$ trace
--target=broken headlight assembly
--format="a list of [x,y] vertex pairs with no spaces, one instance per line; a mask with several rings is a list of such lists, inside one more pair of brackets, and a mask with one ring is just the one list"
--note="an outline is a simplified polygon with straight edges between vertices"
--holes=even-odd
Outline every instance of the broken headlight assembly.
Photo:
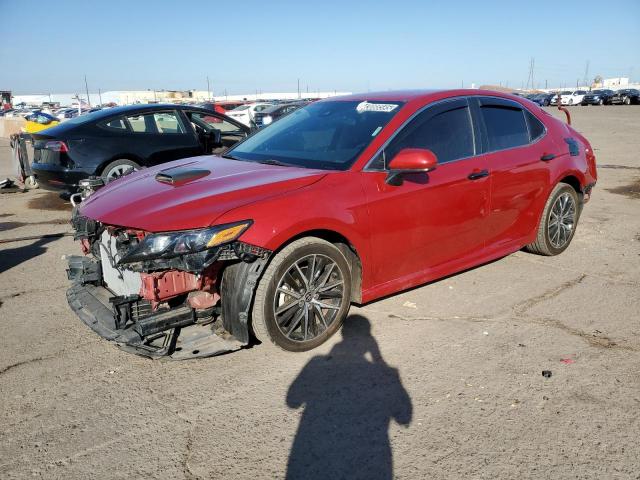
[[118,264],[129,264],[137,262],[146,262],[161,259],[171,259],[176,257],[189,256],[193,254],[205,254],[212,249],[234,241],[252,225],[252,219],[239,222],[231,223],[202,229],[149,234],[119,260]]

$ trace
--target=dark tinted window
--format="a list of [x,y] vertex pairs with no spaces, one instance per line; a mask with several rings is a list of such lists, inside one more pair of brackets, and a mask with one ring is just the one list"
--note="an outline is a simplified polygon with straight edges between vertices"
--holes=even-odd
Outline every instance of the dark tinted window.
[[[439,163],[444,163],[474,155],[474,148],[473,133],[469,109],[466,103],[456,102],[457,106],[447,110],[435,112],[431,109],[427,109],[413,120],[396,136],[385,150],[385,156],[388,162],[401,150],[405,148],[422,148],[431,150],[437,157]],[[381,165],[371,166],[380,169]]]
[[127,126],[123,118],[115,118],[102,123],[101,126],[105,127],[106,128],[118,130],[125,131],[127,130]]
[[486,126],[489,146],[490,151],[512,148],[528,144],[529,142],[529,135],[524,115],[522,109],[517,107],[511,107],[504,105],[482,105],[481,108],[482,115]]
[[525,110],[525,114],[527,121],[529,129],[530,141],[532,142],[536,140],[542,136],[545,132],[545,128],[541,121],[539,120],[532,114],[527,110]]

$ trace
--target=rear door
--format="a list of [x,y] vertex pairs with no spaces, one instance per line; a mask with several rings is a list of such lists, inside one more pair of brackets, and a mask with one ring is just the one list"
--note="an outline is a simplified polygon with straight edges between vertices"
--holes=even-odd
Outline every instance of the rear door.
[[487,247],[498,249],[507,245],[518,243],[535,229],[549,189],[550,179],[548,164],[558,152],[558,147],[547,133],[543,123],[519,103],[497,97],[478,97],[472,101],[478,112],[478,118],[483,137],[484,158],[491,174],[491,199],[489,216],[487,221],[488,231]]
[[[429,106],[412,118],[380,152],[363,172],[363,186],[369,207],[371,238],[375,282],[380,283],[405,277],[409,286],[412,277],[443,266],[448,263],[464,262],[465,258],[481,255],[486,236],[485,221],[489,204],[489,188],[486,158],[476,156],[476,142],[470,109],[466,98],[457,98]],[[385,183],[387,175],[386,165],[403,148],[424,148],[432,150],[438,158],[438,168],[427,174],[406,174],[402,185],[395,186]]]
[[133,141],[131,146],[141,158],[145,160],[147,165],[153,165],[173,160],[202,154],[204,151],[192,128],[184,122],[182,118],[176,110],[161,110],[126,115],[125,120],[129,126],[130,136]]

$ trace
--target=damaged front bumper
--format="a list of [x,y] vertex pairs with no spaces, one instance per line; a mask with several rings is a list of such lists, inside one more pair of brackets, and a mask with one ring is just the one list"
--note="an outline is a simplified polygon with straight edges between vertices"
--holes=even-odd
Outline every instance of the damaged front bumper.
[[[212,356],[240,349],[249,343],[249,313],[255,287],[270,253],[253,247],[249,255],[247,245],[227,245],[212,253],[214,262],[199,272],[189,272],[173,268],[157,271],[135,271],[118,265],[115,256],[115,239],[103,226],[95,225],[86,230],[76,228],[77,239],[83,240],[84,256],[67,256],[67,273],[72,285],[67,292],[67,299],[71,308],[87,326],[106,340],[114,342],[125,351],[152,358],[167,357],[171,359],[182,359]],[[221,285],[226,282],[225,299],[220,298]]]

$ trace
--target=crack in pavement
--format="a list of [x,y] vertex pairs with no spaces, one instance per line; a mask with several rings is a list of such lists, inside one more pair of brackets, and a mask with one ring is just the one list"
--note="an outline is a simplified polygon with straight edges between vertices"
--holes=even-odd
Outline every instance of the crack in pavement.
[[94,342],[85,342],[77,345],[71,349],[66,349],[60,350],[52,354],[48,355],[25,360],[11,364],[0,369],[0,376],[10,371],[15,368],[25,365],[59,357],[67,353],[73,352],[88,344],[92,343]]
[[191,459],[192,453],[193,443],[192,432],[190,429],[187,433],[187,439],[185,447],[184,456],[183,461],[182,459],[183,472],[187,480],[200,480],[203,478],[198,475],[194,473],[189,465],[189,460]]
[[0,375],[2,375],[11,370],[17,367],[24,365],[41,361],[53,358],[56,356],[54,355],[49,355],[51,356],[46,356],[34,358],[22,361],[12,364],[9,365],[0,369]]
[[580,338],[587,342],[589,346],[602,349],[616,349],[636,352],[640,350],[629,345],[620,345],[607,336],[599,333],[588,333],[576,328],[571,327],[556,319],[551,317],[543,317],[535,318],[527,315],[528,318],[541,325],[559,329],[569,334]]
[[546,291],[539,295],[530,298],[514,305],[510,308],[513,312],[519,315],[524,315],[528,310],[545,301],[556,297],[565,291],[581,283],[588,275],[582,273],[579,277],[565,282],[558,286]]

